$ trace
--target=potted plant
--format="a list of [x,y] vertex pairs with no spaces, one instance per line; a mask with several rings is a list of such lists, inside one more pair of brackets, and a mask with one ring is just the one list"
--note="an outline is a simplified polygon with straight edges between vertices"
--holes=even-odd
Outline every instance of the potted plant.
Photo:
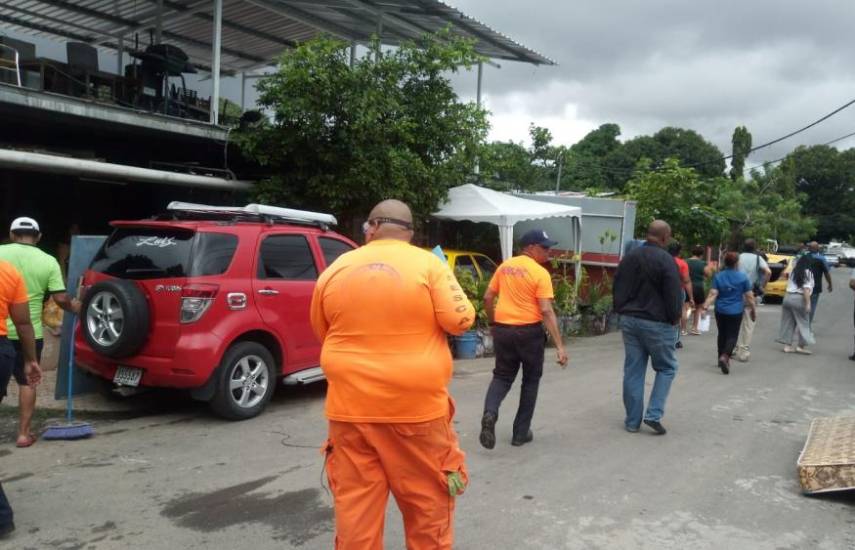
[[487,315],[484,305],[484,295],[490,282],[486,280],[479,280],[471,271],[464,269],[456,269],[455,274],[461,287],[475,309],[475,321],[469,331],[459,336],[454,337],[454,344],[455,356],[459,358],[474,358],[478,356],[482,356],[486,353],[492,351],[492,340],[489,330]]

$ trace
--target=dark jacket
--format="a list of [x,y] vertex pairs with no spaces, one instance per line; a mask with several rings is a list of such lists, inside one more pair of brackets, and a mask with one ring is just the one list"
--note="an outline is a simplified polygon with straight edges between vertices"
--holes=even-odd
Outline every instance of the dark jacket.
[[613,293],[615,310],[620,314],[673,325],[678,322],[682,313],[683,298],[679,273],[673,257],[663,249],[651,244],[646,244],[629,253],[621,260],[616,273],[613,286]]

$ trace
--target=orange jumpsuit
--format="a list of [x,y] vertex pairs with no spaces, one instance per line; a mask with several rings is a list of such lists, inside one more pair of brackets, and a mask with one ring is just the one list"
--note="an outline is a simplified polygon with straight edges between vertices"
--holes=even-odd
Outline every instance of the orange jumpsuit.
[[452,372],[452,360],[445,333],[461,334],[474,323],[475,311],[446,264],[430,253],[398,240],[376,240],[337,259],[320,277],[314,293],[311,310],[312,327],[323,344],[320,362],[329,384],[325,409],[329,424],[329,438],[325,446],[328,478],[335,502],[337,550],[379,550],[383,548],[383,525],[390,490],[403,514],[408,550],[445,549],[452,547],[454,500],[448,493],[447,473],[458,472],[467,480],[463,452],[450,422],[455,410],[447,388]]

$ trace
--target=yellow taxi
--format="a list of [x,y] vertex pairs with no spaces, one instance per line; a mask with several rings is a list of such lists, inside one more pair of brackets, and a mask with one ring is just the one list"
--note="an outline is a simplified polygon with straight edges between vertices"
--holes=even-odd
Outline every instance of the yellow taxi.
[[453,271],[459,269],[470,271],[477,280],[485,280],[489,281],[496,270],[497,266],[491,258],[483,254],[477,252],[451,249],[442,249],[449,266]]
[[788,278],[796,262],[796,256],[769,253],[767,262],[772,272],[772,275],[765,288],[764,298],[773,301],[783,300],[785,296]]

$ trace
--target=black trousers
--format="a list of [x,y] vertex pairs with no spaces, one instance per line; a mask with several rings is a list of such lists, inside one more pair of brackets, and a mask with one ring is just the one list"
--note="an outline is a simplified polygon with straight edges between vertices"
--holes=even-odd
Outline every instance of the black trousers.
[[488,389],[485,401],[485,412],[491,412],[497,416],[502,402],[511,388],[521,367],[522,369],[522,383],[519,404],[513,427],[513,437],[522,438],[526,436],[530,428],[536,403],[540,380],[543,371],[545,335],[542,325],[538,323],[529,325],[516,326],[506,325],[497,325],[492,329],[495,354],[495,366],[492,380]]
[[716,311],[715,316],[718,332],[717,344],[719,356],[724,355],[731,356],[738,340],[743,314],[734,315],[722,314]]
[[[0,403],[6,394],[6,388],[12,374],[15,356],[15,352],[12,345],[6,337],[0,337]],[[0,483],[0,527],[6,527],[13,523],[13,512]]]

